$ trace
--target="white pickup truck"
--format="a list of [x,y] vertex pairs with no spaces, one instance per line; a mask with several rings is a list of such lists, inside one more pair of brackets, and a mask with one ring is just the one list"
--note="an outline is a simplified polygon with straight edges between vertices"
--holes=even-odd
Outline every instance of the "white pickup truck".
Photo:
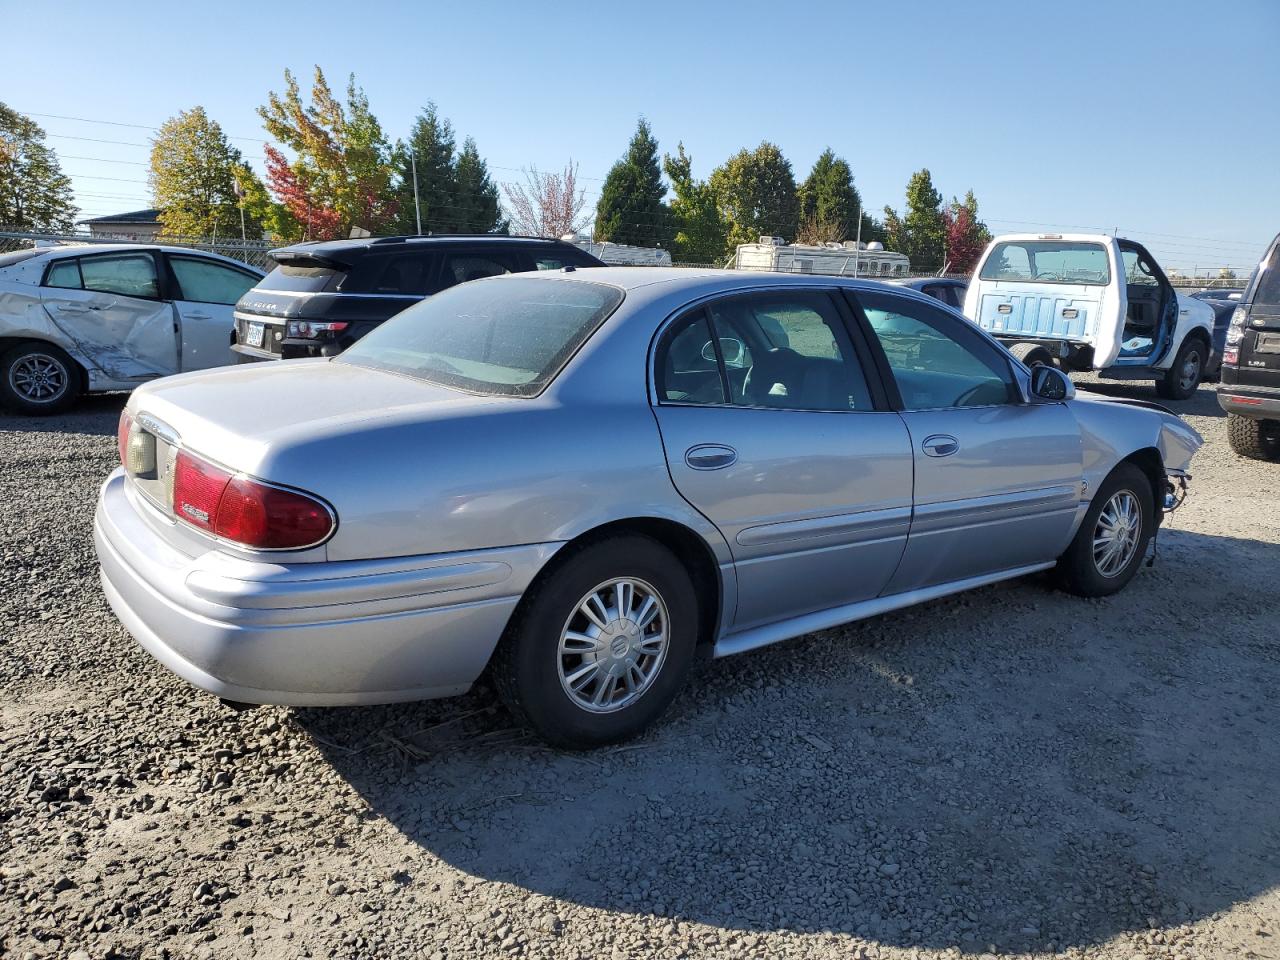
[[1103,378],[1153,380],[1161,397],[1184,400],[1196,391],[1211,360],[1214,314],[1211,306],[1177,293],[1147,250],[1133,241],[1104,235],[1065,234],[1008,234],[993,239],[980,258],[964,299],[964,315],[1001,341],[1025,364],[1054,363],[1068,371],[1098,371]]

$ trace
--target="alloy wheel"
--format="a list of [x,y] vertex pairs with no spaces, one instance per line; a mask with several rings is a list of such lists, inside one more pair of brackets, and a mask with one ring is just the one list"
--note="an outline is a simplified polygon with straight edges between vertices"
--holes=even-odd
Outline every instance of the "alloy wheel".
[[21,398],[33,403],[52,403],[62,396],[68,388],[70,379],[69,372],[63,364],[52,356],[42,353],[30,353],[23,356],[10,366],[8,377],[10,388]]
[[558,645],[558,670],[562,688],[576,706],[591,713],[610,713],[629,707],[651,687],[662,668],[669,648],[669,622],[666,604],[654,587],[642,580],[627,577],[613,579],[597,585],[579,601],[563,627]]
[[1111,578],[1120,574],[1130,563],[1141,539],[1143,521],[1140,504],[1135,494],[1129,490],[1123,488],[1111,496],[1098,516],[1093,537],[1093,555],[1095,567],[1103,577]]
[[1179,384],[1181,392],[1191,392],[1199,383],[1202,375],[1200,354],[1197,348],[1193,348],[1187,352],[1179,373]]

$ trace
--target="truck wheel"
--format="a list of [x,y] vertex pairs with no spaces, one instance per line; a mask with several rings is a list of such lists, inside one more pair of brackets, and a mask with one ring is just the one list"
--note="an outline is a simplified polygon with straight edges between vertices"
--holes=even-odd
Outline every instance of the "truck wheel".
[[60,413],[70,407],[80,392],[80,372],[75,363],[64,351],[50,344],[36,342],[23,344],[9,350],[0,361],[0,404],[20,414],[39,416]]
[[1280,461],[1280,420],[1252,419],[1228,413],[1227,420],[1227,434],[1231,448],[1238,454],[1248,458],[1267,461]]
[[1016,343],[1009,349],[1013,356],[1029,368],[1039,364],[1054,366],[1054,359],[1051,353],[1044,347],[1038,344],[1030,343]]
[[1071,544],[1059,559],[1055,574],[1061,586],[1069,592],[1084,597],[1102,597],[1118,592],[1136,575],[1154,532],[1155,510],[1151,480],[1134,463],[1122,462],[1108,476],[1099,487]]
[[698,601],[690,579],[678,557],[657,541],[637,534],[605,538],[575,550],[529,589],[499,645],[490,668],[498,692],[513,714],[527,722],[545,740],[560,747],[585,748],[616,742],[639,734],[665,711],[683,684],[691,668],[698,635]]
[[1172,365],[1160,380],[1156,381],[1157,393],[1163,398],[1177,400],[1186,400],[1195,393],[1201,382],[1207,360],[1208,350],[1199,336],[1190,336],[1185,339],[1176,356]]

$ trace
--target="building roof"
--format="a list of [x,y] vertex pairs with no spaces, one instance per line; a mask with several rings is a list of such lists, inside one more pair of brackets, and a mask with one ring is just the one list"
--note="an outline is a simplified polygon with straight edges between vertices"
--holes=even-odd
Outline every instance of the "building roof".
[[118,223],[141,224],[154,224],[159,223],[159,219],[162,209],[154,208],[86,219],[78,222],[85,224],[114,224]]

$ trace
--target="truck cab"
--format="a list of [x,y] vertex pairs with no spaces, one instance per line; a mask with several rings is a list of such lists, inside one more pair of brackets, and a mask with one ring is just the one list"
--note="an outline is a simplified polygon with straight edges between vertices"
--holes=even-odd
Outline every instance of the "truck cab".
[[1104,378],[1153,380],[1162,397],[1184,400],[1195,392],[1210,363],[1214,313],[1210,306],[1178,293],[1149,252],[1135,241],[1103,235],[1069,234],[1010,234],[995,238],[981,256],[963,302],[965,316],[1000,340],[1025,364],[1049,363],[1070,371],[1098,371]]

